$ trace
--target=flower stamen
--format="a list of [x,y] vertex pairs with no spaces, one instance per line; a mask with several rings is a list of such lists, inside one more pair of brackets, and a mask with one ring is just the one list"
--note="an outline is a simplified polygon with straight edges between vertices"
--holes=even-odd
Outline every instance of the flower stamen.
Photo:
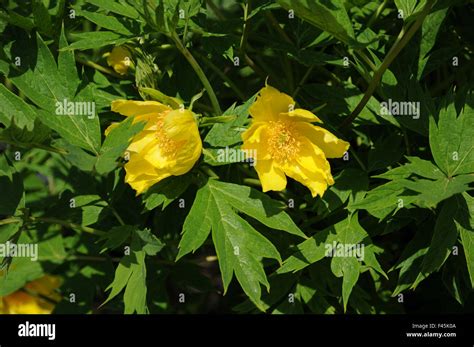
[[269,121],[269,134],[267,142],[269,152],[273,159],[282,164],[284,164],[290,161],[298,155],[300,147],[300,142],[298,141],[296,131],[290,122],[282,121]]

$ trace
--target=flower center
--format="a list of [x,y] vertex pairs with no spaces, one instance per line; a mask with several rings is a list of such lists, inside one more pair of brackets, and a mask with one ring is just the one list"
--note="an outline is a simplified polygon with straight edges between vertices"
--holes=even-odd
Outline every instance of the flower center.
[[272,158],[278,162],[283,164],[293,159],[298,154],[300,146],[300,143],[297,138],[297,134],[291,122],[283,121],[269,121],[269,135],[267,145]]
[[160,148],[163,155],[170,156],[176,154],[176,153],[178,146],[178,142],[170,138],[164,129],[164,117],[162,117],[158,120],[157,124],[157,128],[156,133],[155,135],[158,141],[158,144]]

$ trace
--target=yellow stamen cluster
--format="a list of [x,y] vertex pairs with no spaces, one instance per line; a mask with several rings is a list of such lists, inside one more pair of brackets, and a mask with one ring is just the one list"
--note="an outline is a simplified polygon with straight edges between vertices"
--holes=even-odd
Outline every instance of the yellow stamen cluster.
[[157,129],[155,135],[158,141],[158,144],[163,154],[167,156],[171,156],[175,155],[178,148],[178,143],[174,140],[169,137],[164,128],[164,117],[163,117],[158,120],[157,125]]
[[283,121],[271,121],[268,128],[269,134],[267,142],[268,150],[273,159],[282,164],[292,160],[296,156],[298,155],[300,144],[297,138],[296,130],[293,128],[292,123]]

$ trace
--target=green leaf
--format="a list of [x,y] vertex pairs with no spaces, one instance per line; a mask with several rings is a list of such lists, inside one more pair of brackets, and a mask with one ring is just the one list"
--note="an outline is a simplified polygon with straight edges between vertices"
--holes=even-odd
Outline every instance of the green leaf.
[[68,44],[64,30],[64,23],[61,29],[61,33],[59,41],[58,67],[58,71],[61,76],[63,76],[63,79],[66,83],[67,88],[70,95],[75,95],[77,89],[81,82],[78,76],[76,65],[75,57],[73,51],[65,51],[61,49],[68,47]]
[[135,135],[144,128],[144,122],[137,122],[133,123],[133,119],[131,116],[113,128],[107,136],[101,148],[95,164],[95,168],[98,173],[102,175],[108,173],[116,168],[117,164],[116,159],[123,155],[134,135]]
[[111,229],[105,234],[101,237],[101,241],[104,240],[105,242],[102,249],[101,253],[109,249],[115,249],[122,245],[132,234],[136,229],[134,226],[126,225],[118,226]]
[[474,143],[472,140],[474,136],[474,111],[469,104],[465,105],[461,113],[457,117],[454,103],[451,103],[442,109],[439,115],[438,123],[436,124],[433,118],[430,118],[430,135],[429,137],[431,150],[435,161],[439,168],[450,178],[456,175],[474,173]]
[[328,252],[332,247],[334,243],[357,244],[363,240],[368,238],[366,231],[360,225],[358,221],[357,215],[353,215],[321,231],[316,232],[315,235],[298,245],[295,253],[285,260],[282,266],[276,271],[280,273],[295,272],[300,270],[329,256]]
[[77,7],[75,7],[76,11],[78,15],[83,17],[103,28],[107,29],[122,35],[130,36],[134,34],[124,25],[123,21],[121,21],[115,17],[111,15],[105,15],[100,13],[94,12],[90,12],[81,10]]
[[212,230],[212,236],[219,262],[225,290],[227,290],[234,273],[246,294],[262,310],[263,306],[260,300],[261,292],[260,284],[264,284],[268,290],[269,285],[261,262],[263,258],[271,258],[280,261],[280,255],[272,243],[258,232],[245,220],[236,211],[243,213],[259,221],[268,227],[304,237],[304,235],[285,212],[278,208],[278,204],[261,193],[247,187],[213,180],[209,180],[198,192],[183,227],[183,235],[179,245],[178,259],[190,252],[194,251],[202,245]]
[[[124,314],[131,314],[135,312],[139,314],[143,314],[148,313],[147,300],[147,292],[146,277],[147,271],[145,261],[146,252],[143,248],[144,243],[138,233],[133,235],[131,245],[130,254],[122,258],[116,270],[114,279],[107,289],[110,290],[108,298],[102,305],[104,305],[115,297],[125,288],[124,297],[124,303],[125,305]],[[148,248],[149,251],[154,248]]]
[[162,210],[166,208],[169,204],[175,200],[184,193],[191,183],[189,175],[182,175],[180,176],[174,176],[167,178],[152,186],[144,195],[145,208],[148,210],[152,210],[159,206],[162,206]]
[[223,116],[236,116],[235,120],[221,124],[215,124],[208,133],[204,141],[206,143],[213,147],[219,147],[232,146],[242,141],[241,134],[244,130],[244,126],[247,122],[249,114],[249,109],[255,100],[255,95],[243,104],[237,107],[233,105],[223,113]]
[[427,16],[423,22],[421,29],[422,35],[419,52],[418,69],[418,80],[425,74],[425,68],[431,56],[430,52],[433,48],[435,46],[436,40],[448,11],[448,7],[440,10],[432,12]]
[[361,43],[357,42],[354,36],[354,31],[351,22],[344,5],[344,1],[340,0],[333,0],[329,2],[322,0],[277,0],[278,3],[288,11],[294,11],[295,15],[302,18],[322,30],[328,32],[341,41],[347,44],[357,47],[361,46]]
[[343,277],[342,286],[342,293],[344,312],[346,311],[349,298],[353,288],[357,282],[359,277],[361,265],[357,258],[353,257],[333,257],[331,264],[331,269],[335,275],[339,277]]
[[445,178],[445,176],[439,168],[430,161],[424,160],[417,157],[407,157],[409,163],[390,170],[382,174],[374,176],[372,177],[382,178],[390,180],[394,180],[398,179],[407,178],[412,175],[417,175],[419,176],[436,180]]
[[457,240],[458,236],[458,229],[455,221],[453,217],[457,212],[459,208],[459,202],[457,197],[450,199],[444,203],[437,218],[431,243],[427,253],[424,257],[420,272],[412,286],[412,288],[416,288],[420,282],[430,274],[438,270],[445,262]]
[[[94,153],[98,152],[101,137],[100,132],[99,120],[95,112],[91,117],[88,115],[58,115],[59,106],[64,104],[64,102],[81,102],[80,106],[90,106],[95,105],[90,87],[86,87],[76,96],[70,92],[71,88],[67,80],[72,74],[62,75],[65,70],[63,62],[67,61],[71,63],[71,59],[64,56],[61,59],[62,70],[60,71],[50,51],[39,35],[37,35],[37,52],[36,62],[33,69],[31,67],[23,73],[15,76],[9,76],[13,83],[31,100],[42,109],[37,111],[39,120],[46,125],[57,132],[61,136],[72,144],[88,150]],[[69,68],[69,70],[75,69],[75,65]],[[83,104],[84,101],[89,104]]]
[[133,19],[138,19],[139,14],[134,7],[130,5],[125,2],[112,2],[108,0],[85,0],[89,3],[99,7],[102,9]]
[[402,137],[395,133],[390,134],[392,135],[387,136],[383,136],[374,144],[374,148],[369,151],[368,158],[368,168],[369,172],[372,171],[383,169],[400,160],[403,154],[404,150],[402,143],[403,137]]
[[16,210],[22,205],[23,194],[23,180],[20,174],[17,172],[8,159],[5,154],[0,154],[0,185],[1,189],[0,200],[0,215],[4,215],[9,216],[14,215]]
[[464,251],[468,271],[471,283],[471,288],[474,288],[474,198],[464,192],[461,199],[460,197],[458,206],[460,209],[459,214],[460,216],[456,224],[458,229],[460,233],[461,241]]
[[409,18],[410,16],[414,11],[417,4],[417,0],[395,0],[395,4],[400,12],[399,13],[402,17],[405,20]]
[[130,38],[124,38],[122,35],[108,31],[96,31],[92,32],[74,33],[70,35],[75,41],[67,47],[65,47],[61,50],[75,50],[73,49],[81,50],[101,48],[108,45],[120,45],[130,40]]
[[145,230],[137,230],[137,234],[143,244],[143,249],[147,255],[152,256],[156,255],[158,253],[162,250],[165,245],[153,234],[147,229],[143,229]]
[[428,230],[421,229],[415,234],[413,238],[405,247],[398,262],[391,271],[393,270],[400,269],[399,273],[397,285],[392,295],[392,296],[396,296],[405,290],[411,287],[418,276],[420,272],[424,255],[428,252],[430,238],[426,235],[432,232]]
[[39,278],[43,275],[43,270],[39,262],[33,261],[29,258],[14,257],[7,273],[4,269],[0,269],[0,296],[5,296],[10,294],[16,291],[21,288],[27,283]]
[[4,124],[8,128],[13,123],[20,128],[25,128],[25,126],[27,130],[33,130],[34,125],[34,121],[37,115],[35,110],[32,106],[28,104],[22,99],[14,94],[9,90],[2,84],[0,86],[0,103],[3,105],[0,109],[0,122]]
[[38,29],[42,34],[51,35],[53,34],[53,29],[52,24],[51,17],[49,13],[42,0],[32,0],[32,6],[34,21]]
[[412,202],[415,201],[416,197],[407,193],[404,185],[400,181],[396,180],[379,186],[369,191],[365,197],[360,201],[351,205],[351,209],[363,209],[368,211],[372,215],[380,219],[384,219],[395,210],[405,207],[409,207]]

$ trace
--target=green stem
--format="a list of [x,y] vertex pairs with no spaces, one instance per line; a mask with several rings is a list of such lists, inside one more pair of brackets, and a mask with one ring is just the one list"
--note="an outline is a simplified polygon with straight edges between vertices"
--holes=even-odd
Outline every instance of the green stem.
[[41,144],[35,143],[23,143],[11,140],[6,138],[0,137],[0,142],[6,143],[12,145],[22,148],[29,148],[27,149],[36,148],[41,149],[56,153],[63,154],[69,154],[66,150],[59,148],[52,147]]
[[90,67],[99,71],[117,78],[123,79],[125,77],[110,69],[96,63],[88,59],[81,55],[77,55],[76,58],[77,61],[82,64]]
[[354,119],[358,116],[363,109],[377,87],[383,75],[386,70],[413,36],[422,24],[425,18],[429,13],[434,2],[434,0],[428,0],[423,10],[415,22],[411,26],[407,32],[404,25],[394,44],[386,56],[379,69],[375,72],[371,81],[363,97],[350,116],[346,118],[340,126],[340,128],[344,128],[351,124]]
[[292,95],[292,96],[294,99],[299,92],[306,81],[309,77],[314,68],[314,65],[308,68],[308,69],[295,89]]
[[236,94],[242,101],[245,101],[246,99],[245,95],[229,77],[219,68],[214,64],[204,55],[197,53],[196,52],[196,56],[200,59],[210,68],[229,85],[229,86]]
[[218,100],[214,91],[206,75],[198,63],[189,51],[183,44],[177,34],[173,31],[171,35],[172,40],[174,41],[178,49],[188,61],[198,76],[207,92],[213,106],[214,111],[217,115],[221,115],[222,113]]
[[7,219],[0,220],[0,225],[3,225],[17,223],[19,223],[23,220],[20,218],[15,217],[11,217],[9,218],[5,218]]
[[112,213],[119,223],[123,226],[125,225],[124,221],[123,220],[120,215],[119,215],[117,211],[112,205],[108,204],[108,206],[112,212]]
[[370,28],[374,22],[378,19],[379,16],[385,8],[388,3],[388,0],[384,0],[382,4],[379,5],[376,11],[369,20],[367,27]]
[[28,218],[32,221],[49,223],[50,224],[57,224],[67,228],[79,230],[88,233],[95,235],[102,236],[100,235],[105,235],[105,232],[89,227],[80,225],[66,221],[55,218],[45,217],[34,217],[32,216]]

